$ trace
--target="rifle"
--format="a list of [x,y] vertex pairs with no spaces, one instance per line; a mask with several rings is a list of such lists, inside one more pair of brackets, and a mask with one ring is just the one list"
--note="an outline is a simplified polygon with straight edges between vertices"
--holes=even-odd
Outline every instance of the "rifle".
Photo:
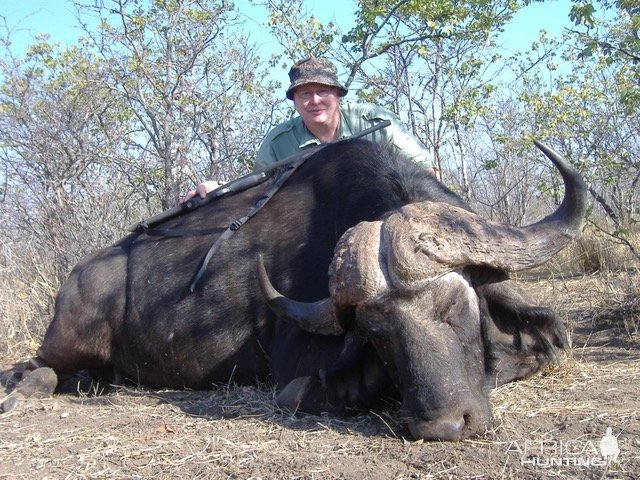
[[[127,227],[127,231],[141,233],[163,222],[194,210],[213,201],[232,194],[238,193],[263,182],[270,178],[275,168],[284,164],[291,163],[301,164],[308,158],[326,146],[328,144],[321,144],[289,157],[279,162],[272,168],[262,171],[245,175],[211,191],[203,198],[196,196],[185,202],[179,205],[154,216],[150,217]],[[371,127],[342,140],[349,140],[362,137],[380,129],[388,127],[391,123],[389,120],[384,120]]]

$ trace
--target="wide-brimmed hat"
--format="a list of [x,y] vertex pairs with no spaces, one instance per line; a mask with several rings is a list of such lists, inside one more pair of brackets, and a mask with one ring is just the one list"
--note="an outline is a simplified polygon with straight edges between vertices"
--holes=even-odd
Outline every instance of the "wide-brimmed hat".
[[291,83],[286,93],[286,97],[290,100],[293,100],[293,90],[299,86],[311,83],[317,83],[338,88],[340,97],[345,96],[349,91],[338,81],[337,74],[337,70],[333,63],[323,58],[307,58],[294,64],[289,72],[289,76]]

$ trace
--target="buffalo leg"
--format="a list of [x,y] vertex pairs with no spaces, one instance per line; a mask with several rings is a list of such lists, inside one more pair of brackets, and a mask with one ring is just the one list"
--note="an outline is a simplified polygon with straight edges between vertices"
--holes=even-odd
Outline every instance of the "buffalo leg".
[[276,402],[280,407],[288,410],[293,413],[302,412],[312,414],[319,414],[323,412],[338,414],[344,414],[345,410],[344,406],[335,389],[328,388],[319,375],[298,377],[288,383],[276,397]]
[[276,402],[279,407],[286,409],[293,413],[297,412],[313,388],[314,379],[310,376],[306,376],[296,378],[287,384],[278,394],[276,398]]
[[278,405],[294,413],[298,411],[314,414],[325,412],[340,415],[348,415],[353,412],[378,407],[387,400],[397,397],[397,391],[390,377],[369,344],[364,344],[358,339],[353,340],[347,335],[348,340],[338,360],[329,371],[321,370],[315,375],[297,377],[288,383],[275,398]]
[[38,357],[34,357],[27,364],[22,372],[21,379],[4,399],[0,399],[0,413],[6,413],[13,410],[20,405],[22,400],[30,398],[46,398],[56,392],[61,393],[74,393],[83,392],[97,394],[101,394],[112,384],[124,383],[122,377],[115,369],[109,368],[87,370],[88,375],[73,375],[56,373],[54,369],[47,365],[45,361]]
[[113,331],[123,322],[126,298],[125,284],[126,278],[126,253],[120,247],[111,247],[100,251],[76,265],[59,291],[56,298],[54,317],[46,332],[42,343],[37,351],[37,361],[42,361],[59,375],[64,374],[70,375],[81,370],[100,372],[110,372],[112,368]]
[[4,398],[0,406],[0,410],[5,413],[14,410],[20,403],[20,401],[26,398],[44,398],[52,395],[56,388],[58,380],[56,373],[49,367],[40,367],[30,371],[25,371],[23,377],[10,394]]

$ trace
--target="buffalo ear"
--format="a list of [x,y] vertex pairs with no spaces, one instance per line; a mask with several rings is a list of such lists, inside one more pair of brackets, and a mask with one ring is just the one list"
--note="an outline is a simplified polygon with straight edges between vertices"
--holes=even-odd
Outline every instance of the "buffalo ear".
[[[485,357],[485,368],[490,386],[494,387],[511,381],[528,377],[538,372],[551,363],[559,363],[560,359],[559,350],[567,346],[566,328],[554,311],[546,307],[536,305],[524,291],[503,272],[489,270],[494,278],[479,282],[476,274],[474,287],[479,299]],[[486,269],[476,269],[476,273],[483,270],[486,277]]]

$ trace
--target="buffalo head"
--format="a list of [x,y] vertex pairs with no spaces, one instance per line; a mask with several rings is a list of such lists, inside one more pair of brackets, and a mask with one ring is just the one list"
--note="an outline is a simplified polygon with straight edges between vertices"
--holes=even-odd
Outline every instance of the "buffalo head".
[[[480,296],[488,286],[477,279],[494,273],[507,284],[505,272],[524,270],[540,265],[557,253],[580,229],[585,211],[585,188],[577,172],[553,150],[537,144],[558,168],[565,181],[565,197],[559,209],[536,224],[521,228],[488,221],[473,213],[444,203],[422,202],[407,205],[378,221],[360,223],[346,232],[337,244],[329,275],[330,297],[312,304],[297,302],[282,296],[272,287],[261,263],[260,286],[271,308],[288,321],[307,331],[326,336],[354,332],[371,343],[402,399],[402,407],[411,433],[417,438],[457,440],[484,432],[491,420],[491,410],[485,387],[492,381],[506,381],[531,374],[549,362],[556,346],[562,346],[562,339],[548,339],[549,335],[539,334],[536,341],[524,346],[515,341],[536,328],[519,325],[514,317],[526,318],[529,302],[518,300],[516,308],[522,310],[506,320],[492,321],[492,313]],[[309,381],[299,380],[288,385],[284,403],[300,402],[308,392]],[[506,360],[510,365],[499,365]]]

